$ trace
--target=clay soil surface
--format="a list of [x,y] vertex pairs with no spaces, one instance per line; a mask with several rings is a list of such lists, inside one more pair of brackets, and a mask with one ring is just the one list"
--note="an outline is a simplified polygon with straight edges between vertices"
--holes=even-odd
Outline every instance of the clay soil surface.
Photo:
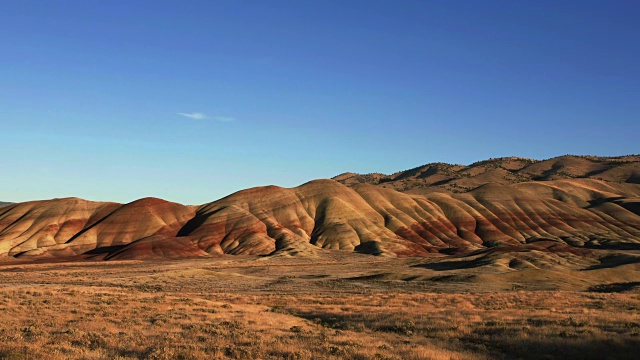
[[463,266],[469,260],[461,259],[453,266],[434,259],[417,258],[397,259],[338,252],[329,252],[316,258],[222,256],[218,258],[154,261],[75,262],[0,265],[0,359],[391,359],[595,358],[635,359],[640,349],[640,282],[637,263],[594,266],[586,263],[587,268],[560,271],[536,269],[498,271],[495,267]]

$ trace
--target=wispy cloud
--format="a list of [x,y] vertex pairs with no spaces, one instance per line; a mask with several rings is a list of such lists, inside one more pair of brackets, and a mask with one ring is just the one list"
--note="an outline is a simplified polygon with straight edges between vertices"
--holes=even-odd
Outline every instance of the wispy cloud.
[[183,113],[181,112],[177,114],[188,118],[199,120],[203,120],[208,119],[216,121],[224,122],[228,122],[235,121],[234,117],[218,115],[214,116],[209,116],[203,113],[196,112],[192,113]]
[[215,116],[211,118],[217,121],[226,122],[236,121],[235,120],[235,118],[227,116]]
[[181,112],[177,114],[188,118],[200,120],[209,118],[205,115],[206,114],[196,112],[194,113],[183,113]]

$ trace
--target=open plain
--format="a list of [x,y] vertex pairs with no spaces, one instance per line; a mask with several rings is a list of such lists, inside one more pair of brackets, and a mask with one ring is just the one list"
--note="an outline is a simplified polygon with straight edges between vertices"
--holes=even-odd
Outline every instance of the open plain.
[[[0,358],[5,359],[319,359],[387,359],[602,358],[634,359],[640,347],[640,265],[635,254],[610,254],[567,269],[515,269],[494,266],[502,257],[495,254],[493,263],[484,256],[401,259],[323,250],[318,258],[263,257],[247,256],[157,261],[72,262],[4,265],[0,267]],[[476,261],[476,267],[458,265]]]

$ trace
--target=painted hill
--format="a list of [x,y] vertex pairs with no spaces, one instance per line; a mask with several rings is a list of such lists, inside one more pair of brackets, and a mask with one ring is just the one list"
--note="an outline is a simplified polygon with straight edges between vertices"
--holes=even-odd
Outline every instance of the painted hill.
[[345,173],[332,178],[348,186],[364,183],[390,188],[400,191],[416,194],[421,194],[435,191],[466,192],[488,183],[511,184],[532,181],[541,181],[584,178],[600,180],[608,182],[629,183],[640,183],[640,155],[634,155],[613,157],[580,156],[567,155],[541,161],[515,157],[496,158],[474,163],[468,166],[442,163],[433,163],[388,175],[378,173],[366,174]]
[[22,203],[7,206],[0,209],[0,256],[45,258],[74,256],[82,254],[94,254],[107,253],[128,244],[153,236],[174,236],[183,225],[194,216],[196,207],[190,207],[151,198],[142,199],[125,205],[113,203],[92,202],[76,198],[66,198]]
[[[489,248],[518,248],[539,242],[558,244],[535,247],[548,252],[569,253],[602,249],[640,249],[640,184],[578,178],[553,180],[552,173],[539,181],[500,184],[492,181],[462,194],[442,191],[412,194],[365,183],[348,186],[333,180],[317,180],[289,189],[272,186],[244,190],[201,206],[186,206],[152,198],[143,199],[127,204],[93,202],[71,198],[13,204],[0,209],[0,261],[20,261],[88,258],[114,260],[231,255],[317,256],[326,249],[390,256],[438,256],[478,251]],[[552,169],[555,163],[533,162],[525,167],[534,175]],[[619,166],[611,166],[600,173],[626,174],[634,171],[623,167],[634,162],[627,162]],[[590,165],[592,160],[580,158],[579,162]],[[572,157],[564,163],[574,164]],[[516,164],[525,160],[511,160]]]

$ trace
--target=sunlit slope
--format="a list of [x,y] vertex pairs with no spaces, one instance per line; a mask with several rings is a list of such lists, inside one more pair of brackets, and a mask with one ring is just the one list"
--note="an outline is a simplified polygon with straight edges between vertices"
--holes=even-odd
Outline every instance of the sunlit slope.
[[186,206],[152,198],[142,199],[129,204],[98,203],[77,199],[60,199],[11,205],[0,209],[0,258],[34,259],[79,256],[113,259],[169,258],[224,254],[243,255],[264,255],[268,254],[314,256],[321,248],[393,256],[423,256],[433,253],[449,254],[500,246],[552,241],[578,248],[597,249],[640,249],[640,185],[587,179],[571,179],[502,185],[490,183],[466,193],[435,192],[424,195],[413,195],[368,184],[360,184],[349,187],[332,180],[317,180],[290,189],[271,186],[245,190],[200,207]]
[[75,198],[66,198],[15,204],[0,209],[0,256],[29,257],[63,257],[80,255],[92,252],[108,252],[135,241],[151,236],[167,236],[174,237],[180,229],[195,214],[195,208],[151,198],[141,199],[125,205],[114,203],[98,203]]

